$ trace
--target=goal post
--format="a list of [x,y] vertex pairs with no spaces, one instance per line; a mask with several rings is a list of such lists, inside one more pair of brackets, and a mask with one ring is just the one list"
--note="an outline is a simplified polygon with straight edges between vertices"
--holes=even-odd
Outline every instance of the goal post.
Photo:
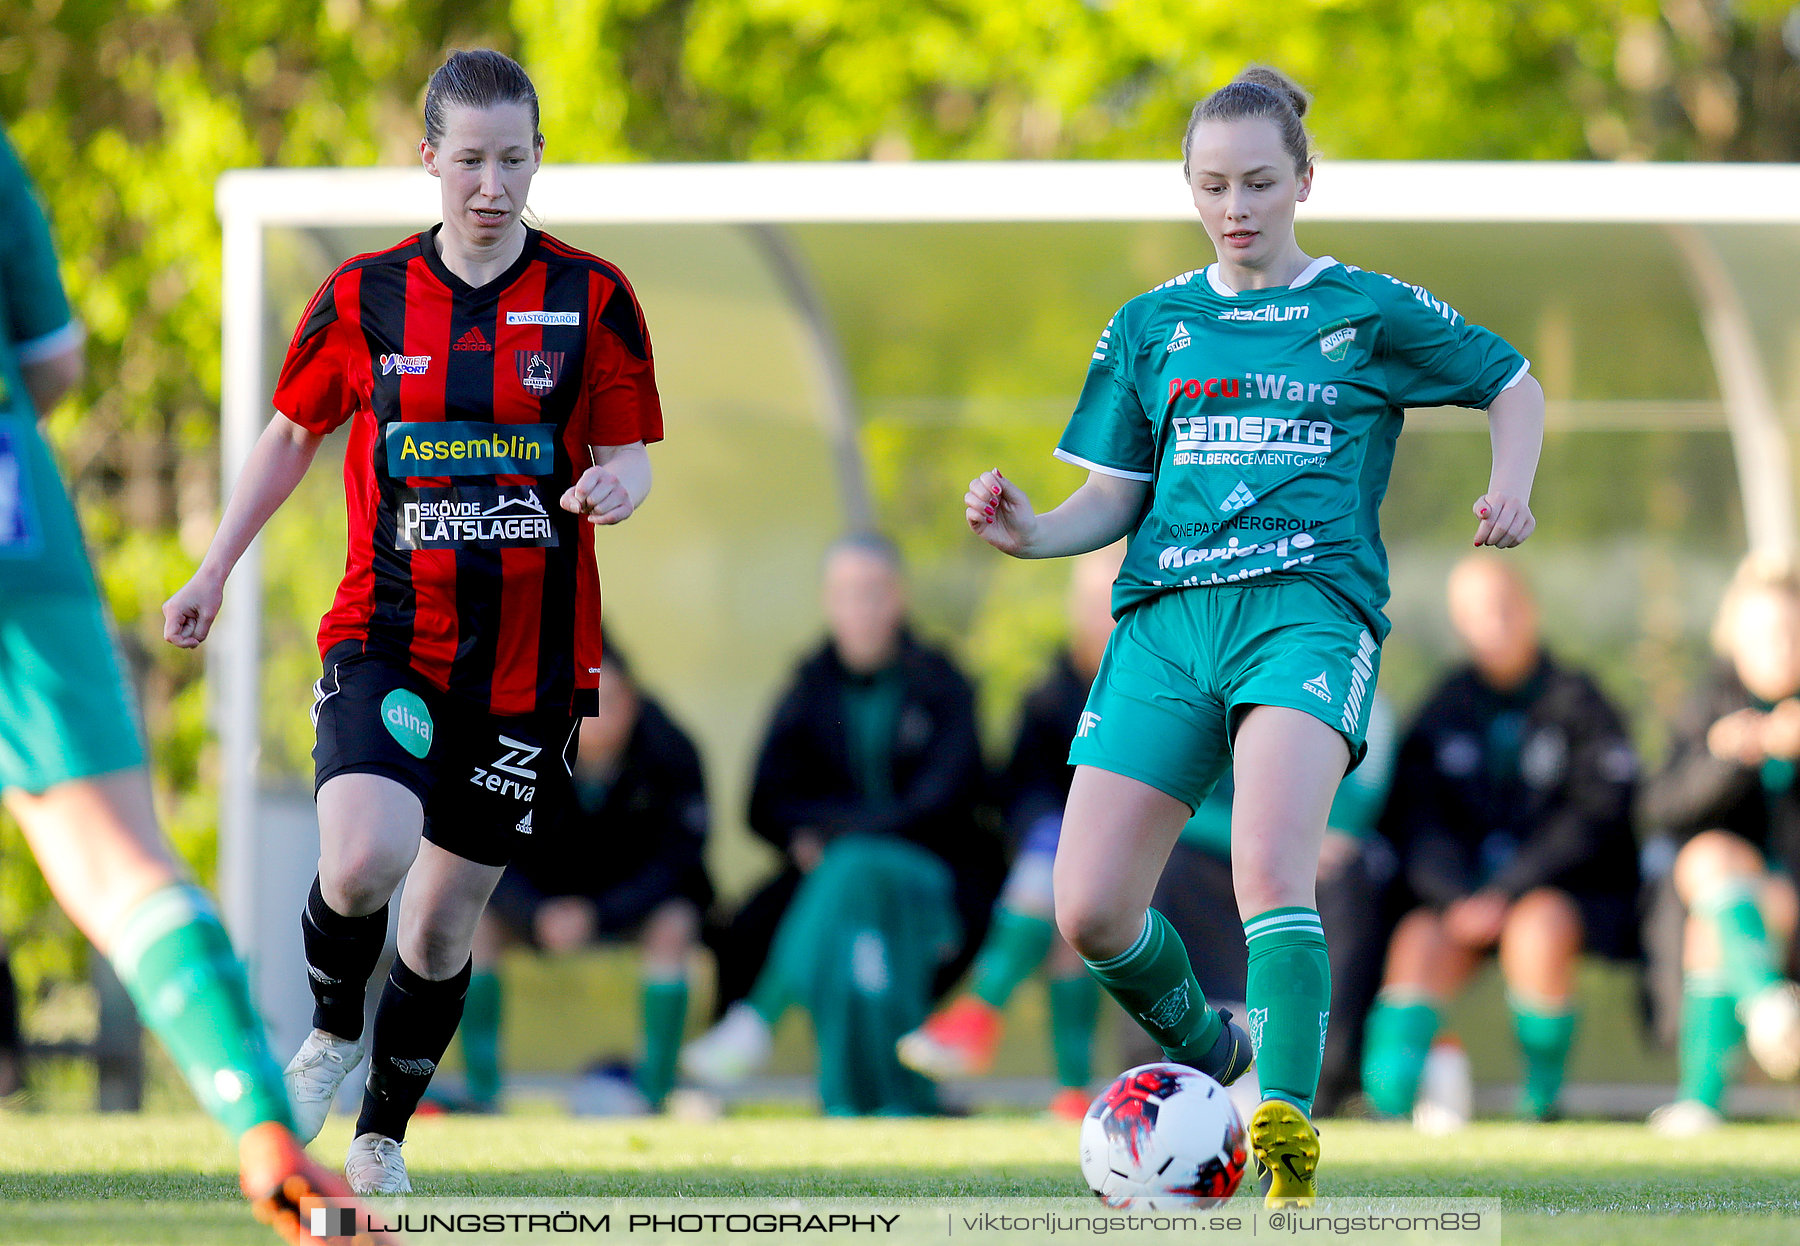
[[[1163,162],[928,163],[546,166],[532,184],[531,209],[549,230],[622,263],[646,305],[670,416],[670,442],[657,449],[658,497],[601,554],[609,605],[623,619],[627,648],[643,637],[654,687],[666,684],[707,754],[717,822],[738,829],[745,777],[776,682],[818,626],[812,606],[817,554],[836,531],[881,519],[864,443],[867,428],[936,421],[923,444],[951,458],[959,428],[989,419],[1032,420],[1047,453],[1104,316],[1129,294],[1210,258],[1178,166]],[[1729,435],[1745,538],[1755,547],[1791,553],[1795,530],[1789,440],[1800,329],[1800,169],[1783,166],[1322,162],[1298,220],[1303,246],[1426,284],[1519,343],[1550,391],[1553,428],[1702,429]],[[437,183],[418,169],[234,170],[217,184],[224,249],[221,471],[229,491],[269,417],[273,376],[297,306],[333,265],[359,250],[375,250],[439,219]],[[264,755],[269,626],[305,632],[317,618],[271,620],[266,600],[268,539],[258,539],[235,571],[206,658],[220,764],[220,884],[228,925],[250,963],[259,1004],[284,1050],[304,1035],[306,994],[293,926],[313,869],[316,834],[299,768],[272,777]],[[909,354],[879,348],[920,324],[936,335]],[[304,521],[320,532],[342,523],[320,505]],[[719,851],[753,858],[740,827]],[[304,688],[295,687],[281,712],[302,713]],[[1040,369],[1005,357],[1041,350]]]

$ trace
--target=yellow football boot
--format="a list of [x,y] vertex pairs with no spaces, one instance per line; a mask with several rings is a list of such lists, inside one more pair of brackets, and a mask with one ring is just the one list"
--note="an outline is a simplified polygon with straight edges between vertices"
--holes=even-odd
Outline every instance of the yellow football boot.
[[1318,1133],[1304,1112],[1293,1104],[1281,1099],[1269,1099],[1259,1105],[1248,1124],[1251,1148],[1265,1182],[1265,1205],[1269,1208],[1310,1206],[1316,1195],[1315,1173],[1320,1151]]

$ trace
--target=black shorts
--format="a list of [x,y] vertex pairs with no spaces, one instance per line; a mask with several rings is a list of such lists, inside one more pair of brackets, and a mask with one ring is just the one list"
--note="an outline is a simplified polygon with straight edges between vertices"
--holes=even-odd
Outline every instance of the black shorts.
[[315,795],[327,780],[345,773],[374,773],[399,783],[418,797],[424,809],[424,837],[447,851],[479,864],[503,866],[539,828],[552,829],[568,800],[578,718],[562,713],[498,717],[454,699],[393,658],[363,651],[359,643],[350,640],[327,652],[312,711],[315,734]]

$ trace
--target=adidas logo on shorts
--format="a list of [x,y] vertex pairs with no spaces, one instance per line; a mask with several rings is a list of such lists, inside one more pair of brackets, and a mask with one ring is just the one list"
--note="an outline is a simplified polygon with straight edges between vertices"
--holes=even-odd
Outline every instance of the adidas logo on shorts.
[[533,831],[533,811],[528,811],[524,817],[515,825],[515,832],[530,835]]

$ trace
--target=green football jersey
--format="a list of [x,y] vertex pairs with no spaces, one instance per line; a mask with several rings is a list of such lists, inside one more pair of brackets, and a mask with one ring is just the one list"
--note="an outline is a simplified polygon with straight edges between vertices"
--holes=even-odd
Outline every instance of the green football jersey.
[[1266,576],[1309,576],[1356,611],[1379,640],[1386,635],[1387,562],[1377,523],[1406,406],[1458,405],[1484,408],[1528,371],[1528,362],[1498,335],[1471,323],[1422,288],[1320,257],[1286,287],[1233,292],[1221,282],[1216,265],[1184,274],[1125,304],[1109,322],[1094,350],[1084,388],[1055,454],[1072,464],[1109,475],[1151,482],[1151,501],[1130,539],[1112,599],[1115,616],[1166,590],[1238,583]]
[[61,284],[49,230],[27,175],[7,140],[0,134],[0,195],[12,208],[16,228],[0,248],[0,603],[17,597],[92,592],[93,584],[75,515],[38,426],[38,415],[23,382],[22,366],[63,352],[81,339]]

